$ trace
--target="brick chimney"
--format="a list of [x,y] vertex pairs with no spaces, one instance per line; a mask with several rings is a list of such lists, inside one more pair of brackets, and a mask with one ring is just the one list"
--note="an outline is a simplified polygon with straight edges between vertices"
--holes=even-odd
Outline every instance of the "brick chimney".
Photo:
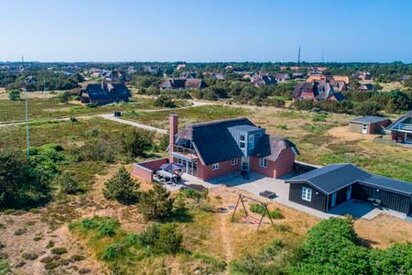
[[[169,117],[169,153],[173,152],[175,140],[175,135],[177,134],[178,130],[178,115],[176,114],[171,114]],[[173,157],[170,153],[170,155],[169,159],[170,163],[173,163]]]

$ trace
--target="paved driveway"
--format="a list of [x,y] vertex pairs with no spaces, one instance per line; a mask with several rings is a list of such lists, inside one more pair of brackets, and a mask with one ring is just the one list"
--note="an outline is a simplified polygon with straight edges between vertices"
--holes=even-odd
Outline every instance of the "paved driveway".
[[327,213],[313,209],[288,200],[289,192],[289,184],[285,183],[285,179],[273,179],[256,173],[252,173],[249,175],[249,179],[244,179],[237,173],[226,176],[216,178],[206,182],[189,175],[184,175],[183,178],[186,183],[200,184],[208,188],[214,188],[221,184],[243,190],[253,194],[261,200],[266,200],[266,198],[260,197],[259,193],[267,190],[276,193],[276,197],[272,200],[288,207],[304,212],[322,219],[326,219],[332,217],[341,216],[347,214],[352,216],[355,218],[372,219],[378,215],[383,213],[403,219],[407,218],[405,214],[395,211],[379,208],[369,203],[356,200],[351,200],[343,203],[337,206]]

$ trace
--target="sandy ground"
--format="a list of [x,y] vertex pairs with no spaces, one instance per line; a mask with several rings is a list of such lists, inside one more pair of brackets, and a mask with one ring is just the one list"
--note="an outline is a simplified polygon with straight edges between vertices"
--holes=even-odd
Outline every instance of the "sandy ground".
[[327,132],[330,136],[346,141],[350,141],[369,140],[371,141],[376,138],[376,135],[370,135],[353,132],[346,126],[342,126],[344,127],[336,127],[331,129]]
[[412,222],[408,222],[395,217],[383,214],[381,214],[370,221],[361,219],[354,222],[354,226],[356,231],[361,238],[367,243],[373,247],[378,248],[386,248],[393,244],[398,242],[403,243],[408,242],[412,242]]
[[[82,241],[74,237],[68,229],[67,225],[70,220],[98,215],[118,219],[124,229],[130,232],[140,232],[148,225],[137,211],[135,206],[124,206],[114,202],[108,201],[103,197],[102,192],[105,181],[118,171],[119,165],[110,166],[106,175],[98,175],[91,191],[85,195],[70,197],[67,201],[53,202],[41,209],[40,213],[25,213],[21,215],[0,214],[0,241],[4,246],[0,252],[8,255],[8,261],[16,274],[48,274],[47,264],[41,261],[54,257],[53,263],[58,265],[52,269],[53,274],[77,274],[81,271],[91,274],[109,274],[107,267],[92,253]],[[192,225],[194,233],[204,226],[208,228],[199,243],[193,242],[188,249],[195,249],[209,255],[223,259],[228,262],[234,259],[239,259],[247,253],[255,253],[274,239],[280,239],[287,243],[299,242],[309,228],[318,223],[319,219],[310,215],[267,200],[269,210],[279,208],[284,217],[283,219],[273,220],[275,226],[271,226],[270,219],[264,218],[260,231],[256,231],[260,215],[251,213],[249,218],[244,218],[241,203],[235,215],[236,220],[232,222],[232,215],[240,193],[254,198],[253,195],[235,188],[226,187],[222,185],[209,191],[209,202],[216,211],[209,219]],[[365,242],[376,248],[385,248],[396,242],[412,242],[412,223],[385,215],[381,215],[372,220],[358,220],[354,222],[355,230]],[[171,274],[179,274],[182,262],[175,258],[168,257],[166,261],[172,267]],[[58,256],[52,255],[52,248],[47,246],[51,240],[55,247],[64,247],[68,252]],[[25,252],[31,252],[36,254],[37,258],[32,260],[22,259]],[[255,200],[245,199],[246,210]],[[147,183],[141,183],[141,189],[146,190],[151,186]],[[79,261],[71,260],[74,255],[80,256],[85,258]],[[287,227],[286,231],[278,230],[279,226]],[[260,201],[265,201],[265,198],[256,198]],[[188,238],[190,231],[184,231]],[[23,229],[23,234],[15,233]]]

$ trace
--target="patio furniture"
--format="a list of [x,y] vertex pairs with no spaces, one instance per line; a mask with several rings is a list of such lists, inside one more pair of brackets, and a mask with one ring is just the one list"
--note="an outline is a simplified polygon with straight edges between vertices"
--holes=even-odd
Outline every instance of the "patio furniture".
[[259,196],[265,197],[269,199],[273,199],[277,197],[276,193],[268,190],[266,190],[264,191],[259,193]]

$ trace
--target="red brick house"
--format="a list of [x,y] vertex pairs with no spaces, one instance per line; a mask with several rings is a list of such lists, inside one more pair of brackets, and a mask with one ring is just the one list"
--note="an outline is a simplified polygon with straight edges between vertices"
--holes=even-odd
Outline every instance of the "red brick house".
[[285,138],[270,136],[265,133],[265,129],[258,127],[246,118],[240,118],[214,121],[203,123],[190,124],[179,130],[178,127],[178,119],[177,115],[171,115],[169,119],[170,126],[169,147],[169,161],[183,165],[184,172],[195,176],[203,180],[206,180],[236,172],[255,172],[263,174],[269,177],[280,177],[292,172],[296,154],[299,154],[295,145]]

